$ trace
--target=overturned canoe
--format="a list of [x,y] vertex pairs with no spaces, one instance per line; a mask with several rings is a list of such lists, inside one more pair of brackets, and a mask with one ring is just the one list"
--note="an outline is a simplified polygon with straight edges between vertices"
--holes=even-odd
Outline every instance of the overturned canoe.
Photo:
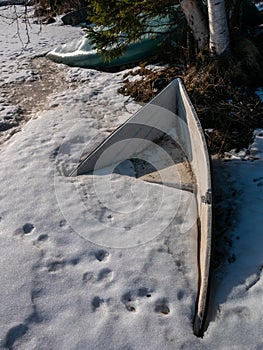
[[47,54],[47,58],[48,58],[58,63],[62,63],[66,64],[70,66],[74,66],[88,68],[96,68],[98,69],[115,67],[125,65],[136,62],[142,60],[151,55],[161,41],[165,38],[163,34],[155,38],[145,38],[137,42],[130,44],[122,56],[109,62],[104,60],[104,58],[98,54],[96,50],[90,43],[89,39],[85,37],[80,39],[76,39],[69,43],[58,47],[52,51]]
[[[176,161],[172,160],[172,165],[161,159],[157,161],[155,169],[148,174],[142,174],[141,179],[146,181],[157,182],[167,186],[177,187],[179,185],[195,193],[197,208],[196,223],[198,230],[198,251],[197,256],[199,275],[199,283],[194,324],[194,333],[201,336],[204,328],[208,302],[208,297],[211,251],[212,221],[212,202],[210,160],[205,139],[201,125],[181,80],[176,78],[157,96],[134,115],[114,132],[82,161],[72,173],[73,176],[89,173],[94,173],[100,169],[108,167],[114,168],[114,164],[130,159],[139,158],[141,154],[149,149],[149,144],[155,144],[162,145],[164,138],[173,145],[179,146],[188,161],[196,184],[187,188],[186,182],[190,182],[179,172],[179,180],[169,175],[173,166],[177,166]],[[168,150],[169,158],[173,159],[172,151]]]
[[[153,18],[149,24],[149,34],[145,34],[139,39],[129,44],[123,54],[119,57],[110,61],[106,61],[97,51],[94,45],[91,44],[88,37],[82,37],[60,46],[51,51],[47,55],[48,58],[58,63],[63,63],[72,66],[101,69],[106,68],[112,68],[137,62],[148,57],[157,49],[159,44],[167,38],[172,32],[172,37],[174,40],[177,26],[171,24],[171,20],[168,16],[164,18]],[[121,41],[126,39],[120,39]]]

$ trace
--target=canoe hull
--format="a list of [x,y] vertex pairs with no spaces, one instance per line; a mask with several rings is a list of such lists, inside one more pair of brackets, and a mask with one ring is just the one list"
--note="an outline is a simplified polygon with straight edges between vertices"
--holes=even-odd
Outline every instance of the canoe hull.
[[175,79],[158,95],[149,103],[142,108],[126,122],[115,131],[80,163],[71,175],[75,176],[96,171],[97,170],[118,163],[127,159],[131,159],[145,148],[146,140],[154,142],[162,134],[168,134],[180,146],[189,162],[196,181],[195,191],[198,215],[197,219],[198,231],[198,250],[197,257],[199,273],[199,281],[198,294],[194,324],[194,333],[197,335],[202,335],[204,328],[205,321],[208,304],[208,296],[210,269],[212,229],[212,189],[210,163],[210,159],[205,139],[200,122],[185,89],[184,85],[180,79]]

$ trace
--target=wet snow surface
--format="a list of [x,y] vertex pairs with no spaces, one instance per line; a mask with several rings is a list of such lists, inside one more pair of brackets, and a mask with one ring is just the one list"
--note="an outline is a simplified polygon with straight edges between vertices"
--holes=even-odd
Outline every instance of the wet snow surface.
[[[97,144],[140,107],[117,93],[123,73],[112,74],[88,70],[58,66],[68,85],[60,91],[50,93],[44,107],[32,115],[32,119],[0,147],[0,260],[1,264],[0,277],[0,347],[10,349],[209,349],[262,349],[263,309],[262,249],[263,157],[263,130],[257,129],[251,151],[255,160],[234,159],[221,164],[219,170],[225,178],[224,186],[237,189],[235,198],[236,212],[230,234],[234,239],[231,251],[234,262],[227,262],[216,271],[218,280],[214,300],[216,312],[203,339],[196,338],[192,331],[192,322],[197,294],[196,229],[187,216],[180,220],[187,208],[194,212],[195,201],[191,192],[144,182],[133,177],[134,169],[132,163],[123,164],[125,169],[111,175],[106,173],[72,178],[64,177],[78,162],[83,153]],[[43,27],[39,35],[38,25],[31,25],[31,42],[21,54],[21,43],[15,33],[17,26],[8,24],[0,18],[1,61],[0,70],[1,83],[26,84],[26,79],[31,76],[30,59],[82,33],[80,29],[54,25]],[[20,105],[9,106],[4,96],[1,100],[2,112],[11,113]],[[6,14],[10,10],[0,10]]]

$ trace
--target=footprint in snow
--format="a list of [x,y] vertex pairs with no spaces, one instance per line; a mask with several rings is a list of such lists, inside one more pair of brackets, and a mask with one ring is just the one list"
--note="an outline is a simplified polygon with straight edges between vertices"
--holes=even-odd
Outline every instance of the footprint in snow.
[[95,277],[93,272],[88,271],[86,272],[82,275],[82,278],[83,284],[90,282],[94,282],[95,278]]
[[155,311],[156,313],[160,313],[164,315],[168,315],[170,313],[170,309],[168,305],[168,302],[166,298],[160,298],[162,299],[158,299],[155,304]]
[[59,227],[64,227],[67,223],[67,221],[63,219],[63,221],[62,219],[59,223]]
[[113,274],[112,270],[108,269],[110,268],[107,268],[103,269],[99,272],[97,280],[100,281],[105,280],[109,280],[111,279]]
[[28,234],[32,232],[34,229],[35,228],[33,224],[29,223],[25,223],[27,224],[24,224],[22,229],[23,229],[24,234]]
[[25,324],[19,324],[19,325],[12,327],[7,333],[5,339],[5,348],[9,349],[13,349],[13,347],[16,341],[28,332],[28,326]]
[[150,298],[152,297],[152,293],[150,292],[148,288],[142,287],[137,290],[126,292],[122,297],[122,301],[128,311],[132,312],[136,312],[136,308],[141,302],[144,298]]
[[47,241],[49,237],[48,236],[47,234],[43,234],[39,235],[39,237],[37,239],[38,242],[43,242]]
[[64,259],[60,260],[53,260],[49,262],[48,261],[47,268],[48,272],[54,273],[59,271],[66,267],[71,267],[75,266],[79,263],[80,259],[79,257],[77,257],[67,260]]
[[184,297],[184,291],[183,290],[179,290],[177,294],[177,296],[178,300],[182,300]]
[[258,182],[262,180],[263,178],[261,177],[257,177],[259,178],[255,178],[254,177],[253,182]]
[[35,226],[31,223],[25,223],[22,228],[18,228],[15,232],[15,234],[26,235],[32,233],[35,228]]
[[95,252],[95,256],[98,261],[103,262],[107,261],[109,258],[109,253],[105,250],[99,250]]
[[95,296],[92,301],[92,307],[94,313],[104,302],[104,300],[97,296]]

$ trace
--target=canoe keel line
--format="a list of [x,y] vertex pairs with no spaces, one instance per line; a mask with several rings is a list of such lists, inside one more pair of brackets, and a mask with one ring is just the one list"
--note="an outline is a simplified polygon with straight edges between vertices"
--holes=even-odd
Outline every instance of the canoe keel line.
[[212,187],[211,180],[210,159],[205,139],[200,122],[185,89],[184,85],[180,79],[175,79],[159,94],[151,101],[137,112],[107,138],[78,165],[71,175],[75,176],[96,171],[97,170],[132,158],[137,154],[145,149],[148,141],[154,142],[164,134],[172,138],[180,147],[183,151],[191,167],[195,180],[194,192],[196,197],[197,207],[198,247],[197,259],[198,261],[199,281],[194,320],[193,321],[193,330],[195,335],[202,336],[204,331],[206,315],[208,306],[208,298],[211,252],[212,222]]

